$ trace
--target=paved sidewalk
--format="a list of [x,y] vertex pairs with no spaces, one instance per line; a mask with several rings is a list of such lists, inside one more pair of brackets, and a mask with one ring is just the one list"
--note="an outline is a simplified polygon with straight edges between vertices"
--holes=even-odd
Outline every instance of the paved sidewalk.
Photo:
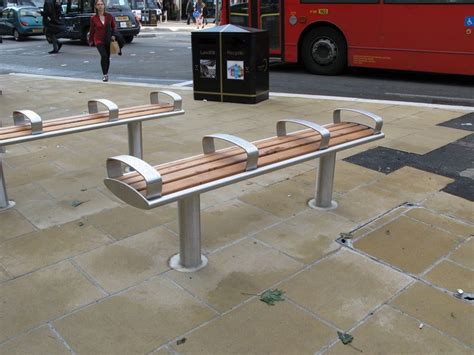
[[[474,204],[467,190],[449,188],[472,177],[472,165],[458,174],[433,169],[427,163],[450,149],[467,149],[467,158],[457,154],[455,159],[472,161],[472,111],[466,109],[332,100],[276,95],[257,105],[193,101],[191,90],[172,88],[183,97],[185,115],[143,123],[145,161],[155,164],[200,153],[202,135],[221,132],[252,140],[274,135],[276,120],[293,116],[323,124],[329,123],[335,107],[366,109],[383,117],[385,139],[338,154],[334,192],[339,208],[324,212],[310,209],[306,203],[314,194],[316,162],[301,164],[202,195],[202,244],[210,264],[197,273],[180,273],[169,269],[167,259],[179,250],[176,204],[149,211],[130,208],[113,196],[103,185],[106,158],[128,151],[126,128],[122,126],[10,146],[2,156],[9,196],[17,206],[0,214],[0,354],[312,354],[322,352],[333,354],[472,354],[474,350],[474,314],[472,302],[452,296],[456,289],[474,292]],[[107,98],[124,107],[148,102],[148,93],[158,87],[87,81],[8,75],[0,75],[0,124],[11,125],[13,110],[32,109],[46,119],[84,113],[89,99]],[[259,294],[270,288],[283,289],[285,300],[270,306],[259,300]],[[349,332],[354,338],[350,345],[343,345],[336,332]],[[455,162],[445,160],[439,167]],[[343,232],[344,242],[336,242]]]

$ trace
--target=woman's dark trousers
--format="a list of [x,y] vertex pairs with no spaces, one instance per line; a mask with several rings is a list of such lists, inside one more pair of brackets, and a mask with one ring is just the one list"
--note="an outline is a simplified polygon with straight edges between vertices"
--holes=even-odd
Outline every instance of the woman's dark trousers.
[[101,66],[103,75],[107,75],[108,73],[109,68],[110,64],[110,45],[99,44],[101,45],[97,45],[97,49],[100,55],[101,59]]

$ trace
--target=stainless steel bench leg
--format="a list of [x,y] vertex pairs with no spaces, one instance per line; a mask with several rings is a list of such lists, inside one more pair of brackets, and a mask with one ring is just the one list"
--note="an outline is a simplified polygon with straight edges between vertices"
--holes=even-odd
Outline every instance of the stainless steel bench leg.
[[142,132],[142,123],[140,122],[127,123],[128,133],[129,155],[131,155],[141,159],[143,159],[143,155]]
[[200,194],[194,194],[178,201],[179,235],[180,233],[180,253],[175,255],[171,258],[169,263],[170,267],[178,271],[187,272],[194,272],[206,266],[208,261],[206,257],[201,254],[201,239],[200,216]]
[[332,200],[333,187],[336,157],[336,153],[331,153],[320,157],[320,158],[317,182],[315,199],[310,200],[308,204],[311,208],[328,210],[337,208],[337,203]]
[[[8,209],[14,206],[15,206],[15,202],[11,201],[8,200],[8,196],[7,194],[4,175],[3,170],[3,165],[1,157],[0,160],[0,212],[4,210]],[[2,149],[0,146],[0,153]]]

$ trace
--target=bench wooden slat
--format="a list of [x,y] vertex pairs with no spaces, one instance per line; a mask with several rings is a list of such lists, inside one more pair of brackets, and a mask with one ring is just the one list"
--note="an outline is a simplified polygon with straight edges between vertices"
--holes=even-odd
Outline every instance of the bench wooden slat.
[[[81,121],[90,119],[103,118],[109,117],[107,112],[98,112],[100,113],[87,114],[83,114],[71,116],[63,118],[52,119],[43,121],[43,126],[49,125],[53,125],[71,122],[72,121]],[[119,110],[119,120],[121,115],[133,113],[137,113],[152,109],[153,110],[157,108],[173,108],[173,105],[165,105],[148,104],[120,109]],[[4,133],[16,132],[21,131],[31,131],[29,125],[25,124],[27,125],[0,127],[0,136]]]
[[[211,154],[202,154],[191,158],[192,160],[187,161],[185,164],[180,162],[174,162],[167,164],[162,164],[159,166],[160,172],[166,173],[177,170],[190,168],[190,166],[197,165],[216,160],[223,159],[229,156],[241,154],[242,150],[236,146],[226,149],[219,150],[218,152]],[[298,131],[288,135],[280,137],[274,137],[254,142],[253,143],[259,150],[273,146],[290,142],[304,138],[315,137],[320,137],[318,133],[310,129],[306,129],[304,130]],[[331,128],[335,131],[351,127],[357,125],[352,123],[344,123],[336,125],[332,124],[326,128]],[[173,170],[168,170],[171,166]]]
[[[236,148],[231,150],[225,150],[222,154],[222,150],[212,154],[195,156],[193,161],[185,164],[178,164],[174,165],[166,164],[159,165],[155,167],[166,182],[171,178],[169,175],[175,173],[175,175],[181,171],[185,174],[199,173],[191,169],[195,167],[201,168],[207,164],[216,163],[215,168],[219,168],[236,162],[245,161],[246,156],[241,149]],[[276,146],[280,149],[293,147],[298,145],[311,143],[320,140],[320,135],[312,130],[303,130],[292,136],[276,137],[255,142],[254,143],[259,150],[259,157],[273,153]],[[356,124],[340,124],[331,126],[331,134],[334,136],[350,133],[354,130],[365,128],[366,127]],[[131,184],[135,187],[134,183],[144,180],[138,173],[134,173],[118,178],[125,183]]]
[[[108,121],[108,113],[102,111],[101,113],[89,114],[78,116],[72,116],[65,119],[57,120],[49,120],[43,122],[43,131],[48,126],[49,131],[62,129],[64,124],[74,123],[76,126],[89,125],[91,120],[95,123],[106,122]],[[173,107],[171,106],[156,106],[144,110],[127,110],[119,111],[119,120],[140,116],[172,111]],[[23,125],[21,126],[13,126],[0,128],[0,139],[4,139],[14,137],[4,133],[14,132],[18,132],[20,136],[31,134],[31,129],[29,125]],[[73,120],[72,117],[76,117]]]
[[[245,153],[239,152],[238,154],[215,161],[204,163],[200,165],[181,170],[169,172],[163,172],[159,169],[161,175],[164,183],[168,183],[177,180],[186,178],[190,176],[209,172],[215,169],[220,169],[226,166],[241,162],[245,162],[247,157]],[[274,141],[276,143],[265,148],[259,149],[259,164],[265,156],[278,154],[286,150],[293,149],[310,144],[313,144],[320,141],[321,139],[319,135],[314,135],[310,137],[304,137],[300,139],[278,145],[280,138],[275,136]],[[333,132],[333,137],[337,137],[346,134],[352,133],[366,128],[364,127],[352,127],[344,130]]]
[[[284,151],[293,151],[298,148],[302,148],[306,152],[319,149],[320,138],[313,137],[312,139],[308,138],[303,139],[278,146],[278,150],[274,147],[266,148],[259,150],[259,155],[258,166],[261,166],[265,161],[276,162],[287,159]],[[180,171],[174,172],[170,174],[162,174],[163,183],[168,183],[187,178],[194,175],[205,174],[217,169],[221,169],[227,166],[246,161],[246,155],[242,153],[227,159],[221,160]],[[350,131],[333,136],[335,138],[339,136],[346,135],[365,129],[365,127],[355,127]],[[306,149],[305,147],[309,145],[312,148]]]
[[[231,171],[230,175],[225,175],[224,177],[239,173],[245,171],[246,156],[243,152],[233,156],[227,157],[223,160],[208,162],[198,166],[172,172],[167,174],[163,174],[159,166],[154,167],[159,171],[162,176],[163,182],[163,194],[177,191],[183,188],[199,185],[206,182],[214,180],[214,178],[207,180],[209,176],[215,176],[215,171]],[[319,150],[320,138],[318,134],[318,138],[304,138],[292,143],[287,143],[279,149],[272,147],[261,149],[257,166],[263,166],[313,152]],[[335,132],[331,138],[329,144],[331,146],[353,140],[368,136],[373,134],[373,129],[363,125],[357,125],[346,129],[339,133]],[[133,180],[123,179],[122,181],[127,183],[137,190],[141,192],[147,187],[141,176],[134,176]],[[180,186],[181,181],[185,187],[174,188],[167,193],[169,186]],[[195,183],[196,179],[204,182]],[[277,140],[281,137],[273,137]],[[231,166],[231,170],[227,169]],[[194,185],[187,185],[196,183]]]
[[[233,147],[221,150],[215,153],[206,155],[202,154],[187,159],[169,163],[162,164],[155,167],[163,177],[168,174],[187,169],[204,164],[231,158],[237,156],[238,161],[243,161],[246,157],[242,150],[237,147]],[[306,129],[281,137],[274,137],[254,142],[259,151],[259,155],[272,153],[268,150],[275,146],[286,144],[299,140],[311,138],[320,140],[320,135],[313,130]],[[332,124],[327,126],[333,135],[338,132],[345,133],[345,130],[361,126],[355,123],[341,123],[339,124]],[[134,182],[141,181],[142,177],[137,173],[132,173],[118,179],[128,184],[133,184]]]
[[[179,191],[190,187],[197,186],[219,179],[234,175],[245,171],[246,165],[245,161],[220,169],[212,170],[211,172],[168,183],[163,185],[162,195],[164,195]],[[264,157],[259,161],[259,166],[265,166],[276,162],[281,161],[313,152],[319,150],[319,142],[303,147],[300,147],[282,152],[279,156],[277,154]],[[354,140],[373,135],[374,130],[369,128],[369,129],[340,137],[330,140],[329,146],[332,146]],[[143,194],[144,194],[144,191],[139,191]]]
[[[79,116],[72,116],[67,118],[55,120],[43,121],[43,132],[49,132],[62,129],[78,127],[100,123],[108,121],[108,113],[104,113],[100,113],[83,115]],[[119,110],[119,120],[140,116],[156,114],[171,111],[173,110],[173,106],[169,105],[146,105],[150,107],[135,110],[134,108]],[[31,135],[31,129],[29,125],[23,125],[21,126],[13,126],[0,128],[0,140]],[[72,117],[76,117],[73,120]]]

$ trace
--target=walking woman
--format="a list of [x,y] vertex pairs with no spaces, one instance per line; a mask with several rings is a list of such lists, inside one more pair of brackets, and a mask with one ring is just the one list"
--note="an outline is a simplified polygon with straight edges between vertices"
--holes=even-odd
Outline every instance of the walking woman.
[[195,14],[198,15],[194,17],[196,17],[197,29],[202,28],[204,28],[203,23],[203,14],[202,16],[203,8],[203,1],[201,0],[197,0],[195,6]]
[[105,5],[103,0],[96,0],[95,9],[96,14],[91,17],[90,24],[89,45],[91,46],[95,45],[101,57],[101,66],[103,75],[102,79],[103,83],[108,81],[108,72],[110,64],[110,42],[115,40],[115,38],[112,34],[116,29],[116,23],[112,15],[105,12]]

